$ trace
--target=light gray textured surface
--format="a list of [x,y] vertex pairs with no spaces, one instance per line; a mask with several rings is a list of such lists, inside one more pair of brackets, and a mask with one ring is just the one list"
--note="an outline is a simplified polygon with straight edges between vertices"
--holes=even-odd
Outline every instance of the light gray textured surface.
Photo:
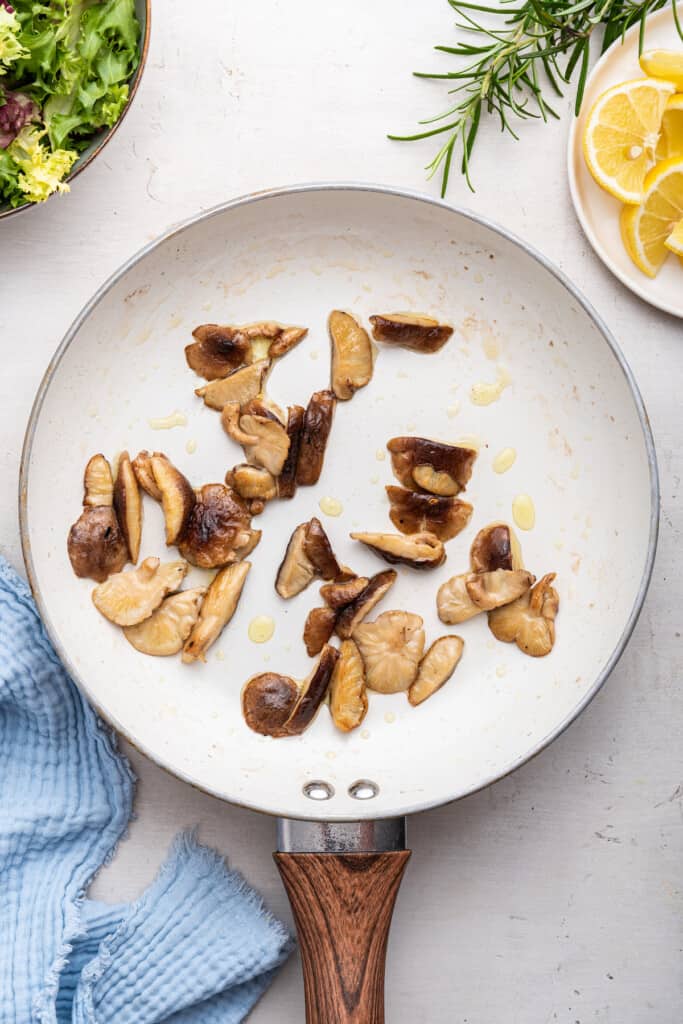
[[[565,184],[565,146],[570,103],[562,123],[545,127],[528,124],[518,145],[491,130],[484,132],[475,158],[476,195],[454,176],[450,198],[496,219],[540,248],[575,280],[611,326],[634,369],[650,413],[659,451],[663,505],[660,547],[652,588],[632,643],[613,677],[579,721],[542,756],[491,790],[412,820],[408,834],[414,854],[397,906],[388,969],[388,1019],[394,1024],[576,1024],[673,1024],[683,1017],[681,860],[683,809],[680,576],[681,487],[680,397],[683,390],[682,325],[632,298],[597,262],[574,221]],[[71,196],[3,223],[0,322],[5,360],[0,387],[0,548],[18,568],[21,563],[16,515],[16,481],[23,430],[37,384],[67,325],[102,280],[135,250],[170,224],[234,194],[303,180],[344,178],[418,187],[433,147],[390,144],[382,137],[388,129],[412,129],[415,120],[443,108],[440,86],[411,79],[410,70],[438,66],[431,45],[450,42],[453,18],[445,0],[428,0],[419,6],[380,0],[319,5],[311,0],[231,4],[204,0],[201,19],[177,0],[156,0],[150,61],[136,106],[103,157],[76,182]],[[289,916],[270,855],[275,839],[274,822],[197,794],[130,752],[139,775],[138,818],[115,860],[96,882],[96,895],[112,899],[135,895],[151,878],[177,828],[199,822],[202,838],[224,850],[280,915]],[[296,962],[290,963],[251,1018],[260,1024],[303,1020],[303,1000]]]

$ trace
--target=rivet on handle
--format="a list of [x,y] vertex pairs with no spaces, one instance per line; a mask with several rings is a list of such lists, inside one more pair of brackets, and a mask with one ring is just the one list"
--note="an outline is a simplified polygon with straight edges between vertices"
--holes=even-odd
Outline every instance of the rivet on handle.
[[324,801],[332,798],[335,792],[333,787],[327,782],[320,780],[315,780],[304,784],[303,789],[304,795],[310,799],[318,801]]

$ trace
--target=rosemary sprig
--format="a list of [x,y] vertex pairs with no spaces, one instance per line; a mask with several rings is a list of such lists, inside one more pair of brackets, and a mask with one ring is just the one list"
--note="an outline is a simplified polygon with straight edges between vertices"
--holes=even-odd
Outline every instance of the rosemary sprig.
[[683,31],[675,0],[528,0],[500,0],[500,6],[490,6],[465,0],[447,0],[460,17],[456,27],[469,33],[469,40],[434,49],[461,59],[457,70],[443,73],[415,73],[416,77],[446,80],[455,84],[448,90],[449,106],[444,112],[420,122],[426,128],[412,135],[388,135],[391,140],[410,141],[445,135],[445,140],[428,166],[429,178],[441,170],[441,196],[445,195],[456,147],[461,153],[461,169],[471,190],[470,162],[482,115],[490,113],[499,119],[501,129],[518,139],[513,124],[529,118],[547,119],[559,115],[548,100],[549,93],[559,97],[578,69],[575,112],[580,110],[590,63],[591,37],[601,34],[601,53],[635,24],[640,24],[639,44],[642,51],[646,21],[651,13],[671,3],[679,36],[683,39]]

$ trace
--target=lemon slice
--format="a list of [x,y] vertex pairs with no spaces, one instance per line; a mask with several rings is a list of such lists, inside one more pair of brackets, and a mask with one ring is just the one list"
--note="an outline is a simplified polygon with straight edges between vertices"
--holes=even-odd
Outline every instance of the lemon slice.
[[654,164],[662,118],[668,98],[676,91],[672,83],[649,78],[625,82],[609,89],[598,98],[588,116],[583,141],[584,155],[589,169],[596,182],[618,199],[626,203],[638,203],[642,200],[645,177]]
[[661,50],[649,50],[642,53],[639,59],[640,66],[644,73],[651,77],[668,81],[674,83],[678,91],[683,91],[683,50],[673,51]]
[[683,217],[683,158],[674,158],[658,164],[646,177],[644,198],[640,206],[624,206],[621,216],[621,228],[624,244],[633,261],[641,271],[650,277],[655,277],[667,257],[669,250],[666,243]]
[[683,219],[681,219],[675,226],[673,230],[664,243],[667,249],[683,257]]
[[683,156],[683,93],[678,93],[668,98],[662,119],[660,136],[656,151],[656,160],[661,160],[676,156]]

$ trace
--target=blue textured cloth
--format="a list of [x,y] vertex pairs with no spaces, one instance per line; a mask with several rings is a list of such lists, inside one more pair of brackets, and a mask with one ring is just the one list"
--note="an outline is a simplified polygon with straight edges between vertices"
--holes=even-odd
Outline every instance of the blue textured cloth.
[[134,778],[126,760],[117,752],[113,734],[96,716],[63,669],[43,629],[27,587],[7,564],[0,558],[0,1023],[10,1024],[236,1024],[247,1015],[291,949],[291,939],[284,927],[264,910],[260,897],[213,851],[199,845],[191,833],[180,835],[155,881],[135,904],[109,906],[86,898],[86,888],[125,832],[132,810]]

